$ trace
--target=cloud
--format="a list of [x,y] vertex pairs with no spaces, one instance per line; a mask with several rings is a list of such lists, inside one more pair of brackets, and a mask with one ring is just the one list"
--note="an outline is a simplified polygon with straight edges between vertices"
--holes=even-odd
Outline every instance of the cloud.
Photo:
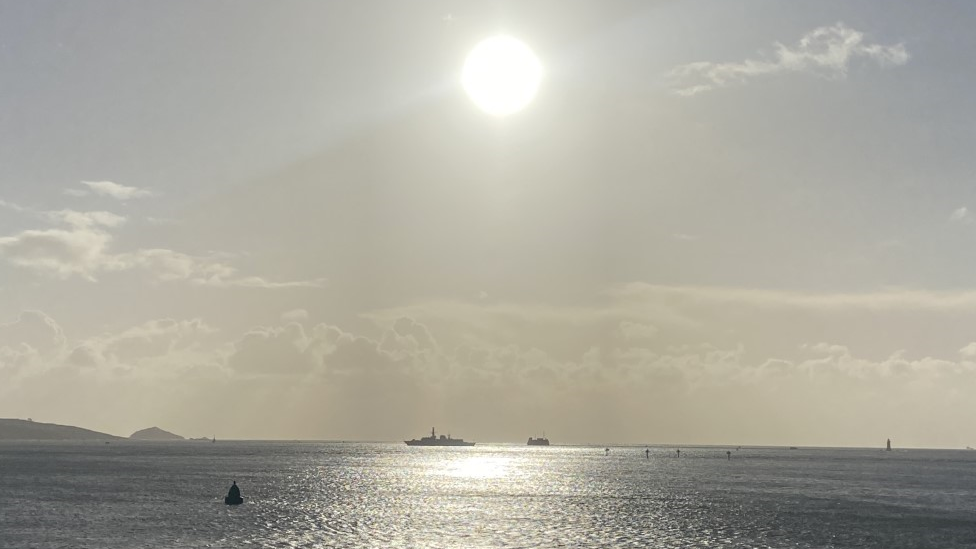
[[[379,343],[370,338],[361,336],[341,337],[332,351],[323,357],[323,361],[327,367],[327,372],[333,376],[352,377],[374,381],[378,383],[388,384],[392,379],[382,379],[387,376],[400,376],[405,375],[409,359],[381,349]],[[358,382],[355,386],[363,386]]]
[[99,271],[104,270],[108,257],[106,250],[112,238],[109,234],[103,231],[86,227],[75,227],[67,229],[27,230],[12,236],[0,237],[0,256],[11,264],[64,279],[76,275],[89,280],[95,280],[95,276]]
[[251,288],[274,289],[301,288],[320,288],[326,286],[326,279],[322,278],[308,280],[279,282],[271,281],[259,276],[241,276],[236,268],[228,264],[217,255],[213,256],[195,256],[167,249],[141,249],[134,252],[122,253],[113,256],[105,263],[105,270],[118,271],[140,269],[153,274],[157,280],[165,282],[184,281],[197,286],[219,288]]
[[48,368],[51,362],[56,362],[65,349],[66,339],[61,326],[51,317],[40,311],[23,311],[14,322],[0,324],[0,395],[5,385],[13,388],[19,379],[25,376],[36,375]]
[[[631,283],[607,288],[588,305],[558,305],[529,302],[491,302],[455,300],[430,300],[362,314],[380,326],[389,326],[400,317],[409,317],[423,323],[447,345],[516,343],[525,346],[537,346],[562,358],[580,349],[595,333],[605,342],[642,339],[649,346],[660,346],[668,342],[689,342],[704,337],[729,344],[744,341],[795,353],[798,345],[810,340],[812,332],[819,339],[860,336],[878,348],[894,343],[898,337],[918,337],[917,332],[930,329],[942,314],[966,314],[976,309],[976,290],[936,291],[896,288],[859,292],[811,292],[714,286],[686,286]],[[891,334],[866,329],[867,317],[876,318],[879,313],[889,313]],[[950,340],[957,336],[943,330],[929,335],[930,347],[934,352],[941,345],[958,345]],[[914,328],[911,319],[925,314],[926,321]]]
[[834,344],[830,344],[825,342],[821,342],[816,344],[805,344],[801,346],[801,349],[808,350],[818,354],[837,355],[849,355],[850,351],[846,346]]
[[309,314],[307,310],[303,309],[293,309],[285,312],[281,314],[281,319],[285,321],[294,322],[299,322],[307,320],[309,318]]
[[145,379],[167,378],[173,379],[200,363],[220,364],[220,344],[217,338],[221,332],[199,319],[179,320],[166,318],[153,320],[115,332],[108,332],[77,341],[64,348],[60,361],[63,367],[88,368],[103,377],[136,375]]
[[134,199],[154,196],[154,193],[150,190],[127,186],[109,181],[83,181],[80,183],[88,188],[86,189],[67,189],[64,193],[70,196],[81,197],[91,195],[105,196],[122,201]]
[[668,74],[676,94],[688,96],[736,84],[743,84],[756,77],[787,72],[806,72],[830,79],[845,79],[854,60],[861,60],[874,63],[881,67],[899,66],[908,63],[909,54],[903,44],[887,45],[866,42],[864,34],[840,22],[834,25],[816,28],[803,36],[793,48],[776,42],[774,55],[758,59],[749,59],[739,62],[695,62],[676,67]]
[[0,347],[13,348],[23,346],[27,346],[33,349],[45,352],[62,348],[66,340],[62,328],[54,319],[40,311],[33,310],[22,312],[15,322],[0,324]]
[[234,344],[234,352],[227,358],[227,364],[233,371],[248,374],[291,374],[309,372],[321,359],[321,354],[317,352],[316,339],[307,335],[302,325],[292,322],[282,327],[265,327],[253,329]]
[[114,334],[108,334],[87,340],[84,345],[94,353],[106,357],[112,357],[121,361],[130,361],[149,356],[167,356],[180,350],[196,347],[220,332],[200,319],[182,320],[167,319],[154,319]]
[[[327,278],[319,278],[304,280],[279,282],[266,280],[265,278],[256,276],[235,277],[211,276],[209,277],[199,277],[191,279],[191,283],[201,286],[220,288],[249,288],[272,289],[317,288],[324,288],[327,284]],[[236,271],[231,270],[231,275]]]
[[964,224],[968,225],[973,223],[974,217],[972,213],[968,211],[967,207],[963,206],[953,211],[949,218],[950,223]]
[[77,276],[92,282],[105,273],[140,270],[160,282],[184,281],[197,286],[220,288],[260,288],[264,289],[319,288],[327,284],[324,278],[294,281],[273,281],[257,276],[242,276],[218,254],[207,256],[194,256],[165,248],[139,249],[129,252],[112,252],[114,237],[111,231],[120,227],[126,222],[126,217],[104,211],[79,212],[74,210],[40,211],[0,201],[1,206],[32,214],[57,226],[53,228],[25,230],[10,236],[0,237],[0,258],[14,265],[61,279]]
[[[899,442],[954,444],[961,419],[976,409],[963,389],[976,381],[976,365],[967,354],[956,361],[913,356],[898,350],[873,360],[832,342],[807,344],[798,358],[783,358],[760,350],[755,358],[744,345],[717,345],[705,342],[653,348],[663,338],[637,339],[606,338],[599,330],[583,334],[576,350],[562,354],[553,346],[499,342],[444,343],[446,335],[411,317],[399,317],[372,331],[367,324],[353,333],[325,323],[309,327],[293,322],[254,328],[238,335],[217,331],[202,320],[159,319],[67,344],[56,323],[40,312],[0,327],[0,407],[8,415],[31,415],[43,396],[47,415],[68,414],[73,422],[98,428],[89,418],[106,418],[104,431],[126,433],[148,424],[165,422],[194,435],[215,431],[229,437],[397,439],[433,422],[444,429],[462,429],[466,439],[504,441],[522,439],[525,429],[544,427],[562,442],[643,441],[700,443],[859,444],[892,424],[899,425]],[[48,350],[43,360],[23,340],[45,341]],[[647,329],[618,318],[615,324],[622,331]],[[924,423],[911,420],[922,406],[927,411]]]
[[652,338],[660,331],[657,327],[650,325],[623,320],[619,325],[620,330],[625,340],[639,340]]
[[958,351],[962,356],[970,358],[976,358],[976,342],[971,342],[962,348]]
[[935,311],[968,310],[976,307],[976,291],[931,291],[893,288],[895,289],[858,293],[816,293],[725,287],[695,286],[669,286],[640,283],[633,283],[609,289],[607,294],[626,306],[639,308],[646,305],[661,302],[682,302],[686,304],[700,303],[745,305],[767,309],[803,309],[824,311],[863,310],[885,311],[890,310],[916,311],[927,310]]
[[23,213],[33,213],[33,210],[30,209],[15,203],[10,202],[0,199],[0,207],[2,207],[16,212]]
[[[408,363],[426,356],[412,336],[408,336],[412,344],[393,349],[387,348],[384,343],[365,336],[345,332],[337,327],[321,323],[308,331],[298,322],[289,322],[283,326],[254,328],[233,344],[233,352],[227,356],[227,364],[231,371],[241,375],[297,375],[302,376],[315,375],[360,387],[363,380],[386,374],[404,375]],[[413,332],[423,331],[422,326],[411,324]],[[375,380],[379,383],[386,383],[390,381]]]
[[120,226],[126,222],[126,217],[104,211],[100,211],[80,212],[72,210],[62,210],[60,211],[45,212],[45,215],[52,221],[56,223],[62,223],[73,227],[82,229],[94,227],[105,227],[112,228]]
[[157,226],[176,225],[181,223],[181,221],[177,219],[173,218],[160,218],[158,217],[148,216],[143,219],[148,224]]
[[403,338],[411,341],[412,347],[420,349],[434,349],[439,348],[435,339],[434,339],[427,326],[411,318],[405,317],[400,317],[393,325],[389,333],[395,334],[399,338]]

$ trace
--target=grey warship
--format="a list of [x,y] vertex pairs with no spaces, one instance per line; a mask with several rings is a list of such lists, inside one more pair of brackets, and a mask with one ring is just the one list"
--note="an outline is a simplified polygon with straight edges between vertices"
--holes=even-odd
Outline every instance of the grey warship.
[[440,435],[438,438],[433,427],[430,436],[419,439],[415,439],[404,441],[408,446],[474,446],[476,442],[467,442],[462,439],[455,439],[450,436]]

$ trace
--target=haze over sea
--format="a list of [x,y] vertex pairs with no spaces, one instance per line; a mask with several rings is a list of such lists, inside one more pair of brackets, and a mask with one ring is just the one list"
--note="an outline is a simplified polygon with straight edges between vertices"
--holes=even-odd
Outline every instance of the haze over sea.
[[[672,447],[653,447],[647,460],[642,447],[613,447],[607,456],[601,447],[532,447],[480,443],[474,448],[409,448],[401,443],[230,442],[122,443],[0,443],[0,548],[255,547],[713,547],[812,548],[837,547],[919,548],[976,547],[976,451],[925,450],[732,448],[728,461],[725,448],[685,447],[677,458]],[[222,503],[232,479],[239,483],[247,503],[233,508]]]

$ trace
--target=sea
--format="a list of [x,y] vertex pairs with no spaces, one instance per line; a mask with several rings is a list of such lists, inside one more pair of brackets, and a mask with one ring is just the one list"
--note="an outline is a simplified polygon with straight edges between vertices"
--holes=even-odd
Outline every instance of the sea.
[[[976,547],[976,451],[924,450],[684,447],[678,457],[675,447],[632,447],[532,446],[487,444],[461,448],[408,447],[401,443],[301,442],[111,442],[0,442],[0,548],[535,548],[939,548]],[[228,506],[222,500],[234,480],[245,498],[244,505]]]

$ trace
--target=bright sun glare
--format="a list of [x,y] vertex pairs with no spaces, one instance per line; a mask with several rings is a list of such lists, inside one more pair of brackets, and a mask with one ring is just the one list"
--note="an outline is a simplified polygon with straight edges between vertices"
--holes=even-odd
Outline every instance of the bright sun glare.
[[452,461],[446,472],[449,476],[472,479],[486,479],[503,477],[508,474],[508,463],[510,460],[502,458],[480,457],[471,457],[466,459]]
[[471,99],[480,109],[494,116],[504,116],[515,113],[525,107],[535,97],[542,75],[542,68],[538,59],[528,46],[516,39],[508,36],[497,36],[482,41],[470,52],[465,61],[460,82]]

